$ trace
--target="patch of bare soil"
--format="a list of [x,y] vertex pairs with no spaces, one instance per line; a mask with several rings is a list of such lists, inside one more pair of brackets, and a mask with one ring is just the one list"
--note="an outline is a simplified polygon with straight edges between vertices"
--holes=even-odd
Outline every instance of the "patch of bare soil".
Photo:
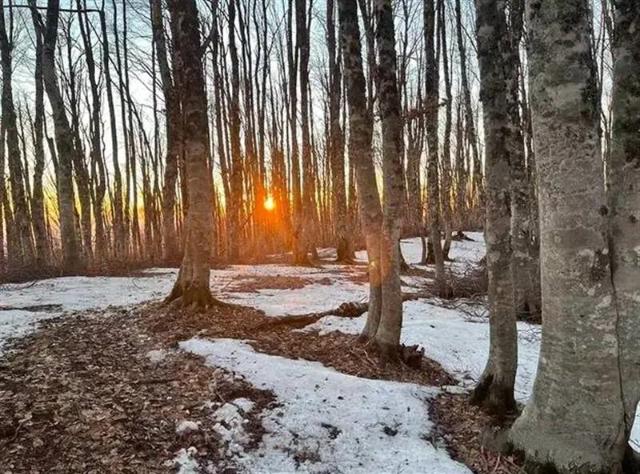
[[278,275],[274,276],[265,275],[259,276],[247,275],[243,275],[241,280],[237,282],[233,282],[229,291],[236,292],[256,292],[263,289],[301,289],[308,285],[313,284],[331,285],[332,283],[330,279],[326,277],[321,279],[309,279],[301,277],[291,276],[282,276]]
[[[246,414],[251,442],[256,444],[264,433],[259,414],[274,401],[273,393],[258,389],[231,374],[205,366],[200,358],[173,350],[153,362],[147,351],[161,348],[153,336],[147,334],[136,311],[121,310],[116,313],[45,321],[38,332],[14,344],[11,351],[0,360],[0,463],[3,473],[105,473],[109,472],[134,473],[174,472],[170,461],[181,448],[196,447],[196,457],[205,465],[210,462],[221,472],[234,472],[234,468],[219,456],[224,442],[217,438],[212,413],[220,404],[242,396],[255,402],[255,408]],[[199,423],[200,430],[177,435],[176,426],[183,419]]]
[[169,309],[157,304],[146,306],[144,318],[149,330],[165,341],[166,345],[174,345],[178,342],[195,336],[216,338],[220,337],[245,339],[258,351],[294,359],[302,359],[318,361],[341,372],[362,377],[416,383],[434,386],[449,385],[455,383],[442,367],[434,361],[422,357],[418,367],[410,367],[406,364],[394,362],[385,362],[383,357],[370,347],[359,341],[357,336],[343,334],[336,332],[321,336],[317,333],[292,331],[289,326],[268,324],[274,319],[265,316],[261,311],[237,305],[214,307],[204,312],[175,308]]
[[430,403],[430,417],[436,427],[436,434],[445,440],[449,452],[453,458],[465,464],[476,474],[526,474],[519,459],[512,455],[501,455],[497,446],[501,437],[498,433],[503,432],[513,420],[502,426],[497,426],[495,421],[478,407],[470,404],[468,396],[445,393],[433,399]]

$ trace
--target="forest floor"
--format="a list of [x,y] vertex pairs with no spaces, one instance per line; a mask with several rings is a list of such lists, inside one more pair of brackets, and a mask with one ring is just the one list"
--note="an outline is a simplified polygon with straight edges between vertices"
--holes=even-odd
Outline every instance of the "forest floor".
[[[429,269],[419,264],[421,247],[418,238],[402,241],[403,256],[415,271],[403,277],[403,292],[415,296],[404,303],[403,344],[423,346],[426,355],[419,369],[381,363],[376,354],[356,340],[366,318],[331,315],[344,302],[363,303],[367,298],[365,252],[358,253],[358,264],[350,266],[323,263],[318,267],[302,268],[283,265],[235,266],[212,270],[211,287],[217,298],[234,305],[200,313],[164,306],[158,301],[168,293],[176,276],[176,269],[152,269],[127,277],[68,277],[0,287],[0,464],[5,472],[329,472],[518,473],[515,461],[486,452],[480,446],[486,419],[466,402],[466,395],[480,375],[487,357],[489,330],[483,296],[445,300],[425,297],[430,284]],[[525,402],[530,393],[537,365],[540,327],[519,322],[519,368],[516,388],[518,400]],[[464,275],[485,255],[481,233],[469,233],[473,241],[454,241],[448,268],[452,275]]]

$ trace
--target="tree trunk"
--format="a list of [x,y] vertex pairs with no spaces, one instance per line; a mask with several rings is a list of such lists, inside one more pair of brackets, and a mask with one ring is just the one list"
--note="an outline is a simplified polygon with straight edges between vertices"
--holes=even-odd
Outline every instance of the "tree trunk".
[[[34,156],[35,160],[33,180],[33,197],[31,206],[36,247],[37,263],[42,269],[45,265],[50,265],[50,256],[48,247],[44,200],[43,179],[45,164],[44,139],[44,122],[45,116],[43,79],[42,74],[42,58],[43,50],[42,35],[36,30],[36,62],[34,71],[35,93],[35,110],[33,128]],[[36,22],[36,18],[31,18]]]
[[[73,134],[68,120],[64,102],[58,84],[55,61],[55,52],[57,39],[59,10],[59,0],[49,0],[46,15],[46,25],[42,25],[39,13],[36,17],[37,27],[43,33],[43,56],[42,63],[43,77],[45,88],[53,114],[54,128],[58,154],[57,172],[58,195],[60,214],[60,236],[63,254],[63,270],[67,273],[75,273],[82,267],[81,248],[77,233],[73,178],[73,167],[74,155],[79,153],[73,142]],[[36,2],[30,2],[34,7]]]
[[178,171],[178,157],[180,153],[179,122],[180,113],[178,100],[169,65],[165,37],[161,6],[161,0],[150,0],[151,20],[152,30],[165,105],[166,117],[165,123],[166,145],[166,152],[164,176],[164,181],[162,191],[162,223],[164,242],[163,260],[167,263],[174,263],[178,258],[179,254],[176,227],[176,186]]
[[125,234],[123,218],[122,185],[122,178],[119,164],[118,141],[118,132],[116,123],[115,110],[110,69],[110,58],[108,36],[104,11],[100,11],[100,21],[102,41],[102,66],[105,78],[105,82],[111,139],[112,163],[114,176],[113,203],[112,207],[114,232],[113,241],[114,246],[113,253],[115,257],[120,257],[124,255],[125,239]]
[[331,173],[331,201],[333,205],[332,214],[334,225],[334,239],[336,243],[337,261],[348,263],[353,261],[353,252],[351,240],[347,225],[347,215],[345,181],[345,168],[343,136],[340,124],[341,74],[339,57],[337,57],[334,12],[334,0],[327,0],[327,43],[329,59],[329,87],[328,91],[329,97],[329,158]]
[[[0,40],[0,59],[2,70],[2,95],[1,99],[2,121],[6,137],[11,195],[11,199],[14,210],[14,224],[16,228],[16,236],[19,240],[16,244],[17,254],[10,261],[20,265],[20,269],[16,268],[12,270],[17,271],[33,263],[35,253],[31,229],[27,193],[25,189],[24,175],[16,113],[13,100],[12,77],[12,59],[13,39],[8,36],[5,25],[4,1],[0,1]],[[8,14],[12,15],[11,9]]]
[[483,108],[486,155],[486,221],[485,232],[487,251],[488,286],[490,318],[490,349],[488,362],[472,397],[473,402],[481,404],[491,412],[501,414],[515,410],[514,387],[517,364],[517,333],[515,313],[513,302],[513,282],[511,273],[510,210],[510,163],[515,160],[519,143],[518,123],[513,121],[513,111],[518,114],[517,88],[513,90],[509,68],[514,66],[507,62],[509,52],[507,34],[506,6],[503,0],[476,0],[478,54],[480,70],[480,91]]
[[180,298],[183,305],[206,307],[215,301],[210,292],[209,283],[212,236],[212,212],[211,191],[212,181],[208,156],[209,138],[204,75],[201,57],[201,47],[198,14],[195,0],[169,0],[168,5],[175,33],[174,39],[175,61],[173,69],[182,71],[183,85],[179,92],[184,118],[184,141],[188,187],[188,212],[185,225],[185,251],[178,278],[167,301]]
[[612,106],[613,118],[609,168],[609,200],[611,208],[611,251],[614,287],[617,312],[617,329],[624,412],[625,440],[628,440],[635,418],[636,408],[640,399],[640,367],[638,363],[640,352],[640,342],[637,336],[640,329],[640,302],[638,298],[640,283],[640,223],[640,193],[638,186],[640,179],[640,41],[638,34],[640,27],[640,4],[632,0],[614,1],[615,32],[613,46],[614,65]]
[[429,239],[435,265],[435,276],[440,296],[446,296],[446,283],[444,262],[441,237],[440,191],[438,165],[439,136],[438,132],[439,102],[439,67],[438,54],[436,54],[435,41],[437,36],[435,24],[436,14],[433,0],[424,0],[424,21],[425,27],[424,31],[426,64],[425,85],[425,105],[428,153],[427,158],[428,221],[429,225]]
[[460,0],[455,0],[455,10],[456,24],[457,42],[460,59],[460,78],[463,97],[463,102],[465,125],[466,138],[471,146],[473,171],[471,191],[471,198],[482,209],[484,192],[483,187],[483,173],[478,146],[477,136],[472,106],[471,93],[468,79],[466,49],[462,29],[462,15],[461,11]]
[[399,346],[402,323],[402,300],[400,274],[400,249],[398,242],[400,238],[402,205],[404,193],[403,144],[403,125],[401,114],[396,71],[395,33],[391,0],[375,0],[374,7],[377,22],[376,37],[378,60],[377,89],[382,127],[383,211],[382,234],[380,249],[380,268],[382,284],[382,302],[380,323],[375,338],[375,342],[385,356],[395,357]]
[[367,322],[362,335],[367,340],[372,340],[378,330],[380,320],[382,296],[380,265],[380,236],[382,220],[382,212],[376,180],[372,149],[373,120],[367,105],[366,84],[362,62],[359,25],[356,4],[351,0],[338,0],[340,33],[349,117],[349,139],[348,148],[350,161],[354,165],[357,187],[359,212],[365,239],[369,263],[368,267],[369,279],[369,308]]
[[532,1],[528,4],[530,88],[537,173],[539,186],[543,328],[539,367],[532,395],[524,411],[511,428],[511,438],[516,448],[522,450],[530,466],[543,465],[554,468],[561,473],[602,473],[619,472],[626,445],[625,412],[619,338],[622,320],[616,312],[616,303],[613,291],[608,238],[608,211],[604,187],[599,134],[599,95],[590,41],[590,3],[586,0]]
[[232,0],[229,4],[229,48],[231,64],[231,93],[229,107],[229,128],[231,148],[231,166],[230,193],[231,201],[228,205],[229,218],[232,238],[229,244],[229,252],[231,260],[237,260],[239,256],[239,237],[244,233],[241,227],[243,195],[242,179],[243,171],[241,151],[239,92],[239,70],[238,57],[235,39],[235,22],[236,0]]

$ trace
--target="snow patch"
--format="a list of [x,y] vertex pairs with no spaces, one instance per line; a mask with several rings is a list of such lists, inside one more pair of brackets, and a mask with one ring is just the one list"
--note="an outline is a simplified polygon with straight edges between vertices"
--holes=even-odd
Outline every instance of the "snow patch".
[[179,450],[174,458],[164,463],[166,467],[170,468],[177,469],[177,474],[197,474],[201,473],[199,464],[195,457],[197,450],[194,446],[187,449],[183,448]]
[[200,428],[199,423],[189,420],[181,420],[176,427],[176,434],[180,435],[184,435],[189,433],[198,431]]
[[162,349],[157,349],[159,350],[151,350],[146,353],[146,357],[153,363],[159,363],[163,361],[166,357],[168,352]]
[[264,415],[263,424],[266,431],[257,452],[237,452],[234,461],[247,472],[345,472],[362,473],[379,472],[382,466],[386,472],[419,472],[429,474],[453,474],[470,472],[466,467],[450,459],[445,450],[439,450],[425,439],[433,425],[428,416],[428,401],[438,389],[411,384],[360,378],[339,373],[316,362],[289,359],[255,352],[247,343],[238,340],[222,339],[210,341],[196,338],[180,343],[181,348],[206,358],[206,363],[239,373],[256,387],[271,390],[276,394],[281,405]]

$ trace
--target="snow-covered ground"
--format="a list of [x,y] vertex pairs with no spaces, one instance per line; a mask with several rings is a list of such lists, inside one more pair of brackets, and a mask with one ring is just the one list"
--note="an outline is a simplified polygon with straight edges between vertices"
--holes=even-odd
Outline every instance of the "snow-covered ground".
[[[409,345],[418,344],[425,348],[425,356],[438,362],[462,384],[466,386],[473,386],[482,373],[488,355],[489,345],[489,326],[486,319],[468,315],[460,311],[439,306],[437,300],[417,300],[405,302],[403,319],[402,342]],[[529,397],[537,369],[540,327],[519,322],[519,366],[516,383],[516,397],[523,402]],[[323,334],[333,331],[338,331],[349,334],[359,334],[364,326],[366,315],[353,319],[328,316],[305,328],[305,331],[318,331]]]
[[[444,449],[437,449],[423,438],[431,428],[426,408],[435,389],[406,384],[369,380],[341,374],[318,363],[291,360],[254,352],[245,342],[228,340],[191,340],[183,343],[182,348],[205,356],[208,363],[236,372],[258,387],[273,390],[282,406],[265,415],[264,425],[268,433],[257,452],[246,453],[240,445],[230,453],[242,467],[251,472],[279,471],[418,472],[449,473],[468,472],[464,467],[450,460]],[[0,286],[0,353],[8,338],[20,337],[36,329],[39,320],[75,311],[128,305],[161,298],[168,293],[177,275],[176,269],[157,268],[135,277],[69,277],[39,281],[32,284]],[[366,301],[367,286],[354,280],[348,272],[363,270],[331,265],[321,268],[303,268],[272,264],[256,266],[234,266],[212,271],[211,286],[217,297],[257,308],[272,316],[327,311],[346,301]],[[483,306],[449,306],[436,299],[409,301],[404,304],[403,342],[424,346],[427,356],[437,361],[466,387],[473,386],[483,370],[489,348],[489,329]],[[517,398],[524,402],[530,395],[537,367],[540,336],[540,327],[519,323],[519,365],[516,386]],[[484,243],[481,233],[467,233],[474,241],[454,241],[451,250],[452,263],[448,264],[453,271],[462,271],[484,256]],[[302,288],[245,290],[241,286],[244,281],[265,276],[301,278],[305,284]],[[303,330],[335,331],[354,334],[362,330],[365,315],[355,320],[328,316]],[[420,239],[407,239],[402,242],[403,255],[409,264],[419,264],[422,250]],[[190,471],[191,455],[186,445],[175,460],[185,473]],[[411,291],[411,285],[421,284],[420,277],[405,278],[405,291]],[[633,440],[640,444],[640,423],[636,423]],[[367,252],[358,252],[358,258],[365,261]]]
[[315,362],[288,359],[255,352],[246,342],[224,339],[212,340],[192,339],[181,344],[181,348],[205,357],[208,364],[226,369],[240,375],[257,387],[274,391],[281,405],[267,414],[262,422],[267,431],[257,451],[235,453],[235,461],[248,472],[348,472],[352,473],[393,472],[436,474],[470,473],[465,466],[451,460],[445,449],[439,449],[426,440],[432,425],[428,418],[428,401],[436,389],[410,384],[367,379],[343,374]]

